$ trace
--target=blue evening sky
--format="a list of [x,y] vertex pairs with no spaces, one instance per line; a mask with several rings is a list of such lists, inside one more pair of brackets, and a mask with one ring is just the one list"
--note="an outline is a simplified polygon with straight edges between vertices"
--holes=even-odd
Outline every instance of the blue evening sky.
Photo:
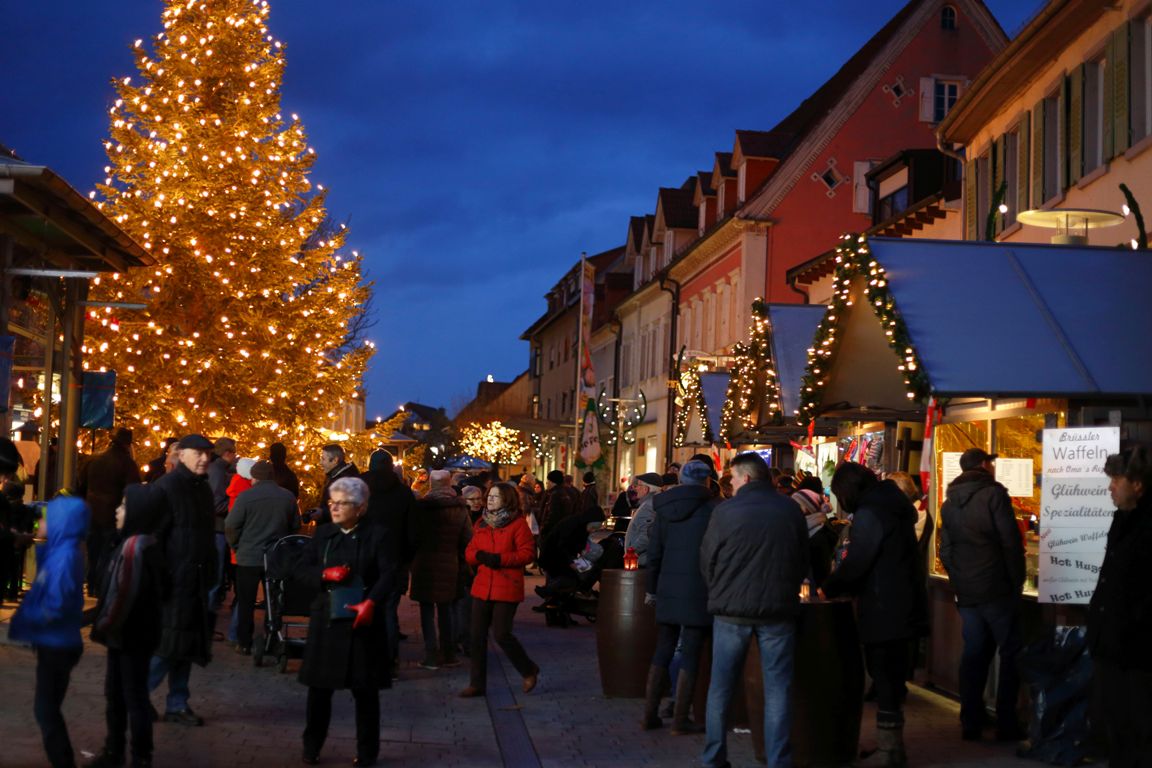
[[[271,0],[270,28],[288,50],[282,110],[299,114],[319,157],[312,179],[329,188],[328,211],[350,225],[349,245],[364,254],[367,274],[376,284],[374,340],[379,348],[367,378],[369,418],[410,400],[455,409],[468,400],[485,374],[509,381],[527,366],[528,349],[518,336],[545,310],[543,295],[577,258],[623,244],[629,216],[653,212],[658,186],[676,186],[698,169],[710,168],[714,151],[731,151],[734,129],[769,129],[827,79],[904,5],[904,0],[709,0],[580,0],[407,0],[347,0],[318,3],[301,0]],[[85,194],[102,175],[111,78],[136,74],[130,47],[160,31],[161,0],[53,0],[7,4],[1,57],[0,140],[31,162],[49,165]],[[1042,7],[1042,0],[987,0],[1009,37]]]

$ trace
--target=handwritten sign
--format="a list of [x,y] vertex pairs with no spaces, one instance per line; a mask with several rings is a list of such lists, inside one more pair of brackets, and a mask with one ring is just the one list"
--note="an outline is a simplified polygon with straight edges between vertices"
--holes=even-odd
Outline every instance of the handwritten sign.
[[1102,470],[1107,456],[1119,452],[1120,427],[1091,427],[1087,428],[1047,429],[1043,432],[1043,467],[1040,523],[1039,602],[1087,604],[1094,591],[1114,510],[1109,491],[1109,480]]

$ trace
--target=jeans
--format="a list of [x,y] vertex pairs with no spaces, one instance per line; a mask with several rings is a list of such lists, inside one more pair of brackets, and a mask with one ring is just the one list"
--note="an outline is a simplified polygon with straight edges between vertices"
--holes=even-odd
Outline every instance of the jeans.
[[539,673],[539,667],[530,659],[520,643],[512,633],[512,622],[519,604],[510,602],[475,599],[473,603],[470,661],[470,686],[482,691],[486,689],[487,653],[487,638],[490,627],[494,639],[504,652],[519,674],[523,677]]
[[125,731],[130,728],[133,760],[150,759],[153,752],[153,735],[148,685],[150,660],[149,652],[131,653],[109,648],[107,654],[107,667],[105,683],[107,737],[105,747],[109,753],[124,756],[126,743]]
[[254,627],[254,608],[259,587],[264,574],[264,567],[236,566],[236,591],[235,614],[237,618],[236,644],[250,649],[253,641]]
[[[378,758],[380,742],[380,693],[378,689],[361,689],[355,688],[351,690],[355,705],[357,755],[362,761],[373,762]],[[303,736],[304,752],[318,756],[327,738],[331,718],[333,689],[309,687],[306,702],[306,726]]]
[[1007,732],[1015,731],[1019,726],[1016,711],[1020,682],[1016,659],[1022,648],[1018,598],[1010,597],[991,602],[968,606],[957,606],[961,618],[964,647],[961,659],[959,680],[962,730],[979,731],[984,724],[986,716],[983,696],[991,662],[998,648],[1000,660],[999,679],[996,695],[996,725],[999,730]]
[[[445,656],[455,656],[455,650],[451,640],[453,636],[451,602],[442,603],[420,602],[421,631],[424,637],[425,650],[427,654],[435,654],[441,647],[445,652]],[[439,630],[439,646],[437,642],[437,622]]]
[[60,648],[36,646],[36,683],[34,701],[34,714],[41,731],[44,748],[52,768],[73,768],[75,761],[67,727],[61,709],[70,681],[70,674],[82,656],[82,647]]
[[148,683],[149,690],[155,690],[166,675],[168,679],[168,694],[166,700],[166,713],[180,712],[189,709],[190,690],[189,685],[191,669],[191,660],[172,660],[156,656],[151,661]]
[[790,733],[792,716],[791,697],[796,631],[794,620],[785,620],[753,625],[735,624],[716,616],[713,626],[713,648],[711,681],[708,692],[706,724],[706,741],[700,764],[709,768],[717,768],[727,763],[726,738],[730,701],[744,666],[749,641],[755,636],[760,650],[764,695],[764,733],[765,753],[769,767],[789,768],[792,764]]
[[[668,669],[674,691],[679,669],[688,670],[694,676],[698,667],[700,652],[710,627],[698,626],[685,626],[666,624],[659,624],[657,630],[657,643],[652,659],[651,666]],[[676,675],[671,672],[672,660],[678,656]]]
[[224,572],[225,564],[229,559],[229,551],[227,541],[225,535],[222,531],[215,532],[215,543],[217,559],[216,579],[215,584],[210,590],[208,596],[208,604],[210,608],[214,610],[217,605],[216,601],[218,593],[224,587]]

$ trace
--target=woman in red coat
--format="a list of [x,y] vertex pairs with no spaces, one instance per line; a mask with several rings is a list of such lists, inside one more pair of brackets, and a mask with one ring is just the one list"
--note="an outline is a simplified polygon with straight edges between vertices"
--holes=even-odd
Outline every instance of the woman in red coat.
[[492,486],[488,493],[485,513],[475,526],[473,536],[466,550],[466,561],[478,569],[472,586],[471,665],[470,684],[460,692],[461,698],[483,696],[486,690],[487,638],[490,626],[494,639],[523,678],[522,690],[527,693],[535,689],[540,669],[529,657],[512,632],[512,622],[519,603],[524,599],[524,567],[532,562],[534,554],[534,541],[532,533],[519,508],[519,495],[514,485],[502,482]]

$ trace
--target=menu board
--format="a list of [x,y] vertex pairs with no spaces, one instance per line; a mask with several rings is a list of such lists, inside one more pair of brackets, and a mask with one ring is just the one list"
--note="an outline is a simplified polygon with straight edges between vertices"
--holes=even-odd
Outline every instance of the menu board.
[[1040,527],[1039,584],[1039,602],[1087,604],[1094,591],[1104,555],[1107,534],[1115,510],[1109,491],[1109,479],[1102,470],[1108,456],[1119,452],[1120,427],[1089,427],[1085,428],[1047,429],[1043,431],[1043,464]]
[[942,452],[941,474],[940,487],[945,490],[962,472],[959,462],[961,452],[947,452]]
[[1010,496],[1032,498],[1034,491],[1034,463],[1032,459],[998,457],[995,463],[995,480],[1006,487]]

